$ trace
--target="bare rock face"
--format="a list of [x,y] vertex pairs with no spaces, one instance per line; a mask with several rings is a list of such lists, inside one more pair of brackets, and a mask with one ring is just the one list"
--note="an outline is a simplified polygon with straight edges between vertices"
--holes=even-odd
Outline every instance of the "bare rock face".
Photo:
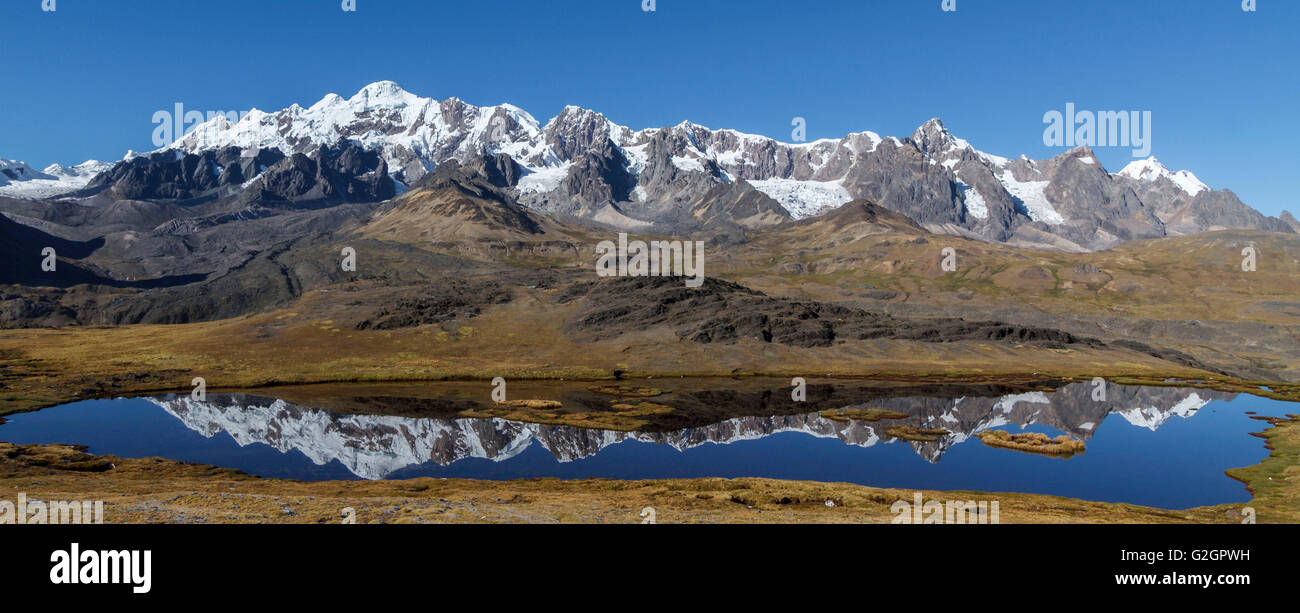
[[[233,147],[192,154],[177,155],[170,152],[159,152],[124,161],[98,176],[87,185],[86,191],[91,192],[109,189],[114,199],[157,200],[190,200],[216,191],[222,186],[243,184],[245,178],[239,150]],[[268,153],[277,161],[284,156],[277,153]]]
[[614,125],[601,114],[574,106],[567,106],[557,116],[547,123],[543,130],[546,145],[562,160],[571,160],[577,158],[592,149],[602,147],[604,143],[610,140],[610,130]]
[[245,202],[284,203],[300,205],[332,204],[346,202],[376,202],[386,200],[396,195],[396,187],[388,173],[386,161],[375,153],[366,151],[353,144],[343,144],[336,148],[319,148],[310,155],[295,154],[273,165],[248,185],[242,198]]
[[1229,190],[1203,191],[1180,206],[1168,213],[1170,234],[1192,234],[1205,231],[1246,228],[1282,232],[1297,232],[1294,226],[1279,218],[1268,217],[1242,203],[1235,193]]
[[1147,203],[1163,222],[1169,235],[1182,235],[1225,229],[1253,229],[1284,232],[1298,231],[1285,221],[1286,213],[1283,218],[1273,218],[1265,216],[1246,205],[1231,190],[1211,190],[1187,171],[1171,172],[1152,157],[1132,164],[1112,177],[1119,183],[1131,188],[1143,202]]
[[1292,232],[1300,233],[1300,222],[1288,211],[1283,211],[1279,218],[1279,220],[1290,228]]
[[94,179],[75,196],[103,195],[112,200],[139,200],[189,202],[235,195],[243,202],[308,204],[382,201],[395,195],[396,185],[388,174],[386,162],[376,154],[353,144],[343,143],[336,147],[321,147],[310,154],[296,153],[286,156],[276,150],[244,150],[232,147],[192,154],[180,154],[170,151],[157,152],[123,161]]
[[912,144],[886,141],[877,148],[875,155],[860,160],[851,167],[844,180],[845,187],[854,197],[868,200],[904,214],[922,224],[949,223],[967,226],[966,213],[951,173],[940,166],[930,163],[930,159]]
[[508,287],[496,280],[476,278],[472,279],[457,279],[426,287],[422,295],[400,298],[391,305],[379,308],[371,317],[358,322],[353,327],[358,330],[392,330],[479,316],[485,306],[510,302],[513,297]]
[[627,170],[627,159],[615,145],[607,139],[602,139],[590,148],[574,158],[568,173],[561,185],[561,189],[567,194],[572,201],[590,210],[598,209],[602,206],[628,200],[636,183],[635,179]]
[[1061,156],[1035,165],[1035,178],[1044,178],[1049,182],[1043,192],[1047,199],[1064,219],[1063,223],[1039,228],[1070,240],[1087,251],[1108,248],[1129,240],[1141,238],[1157,238],[1165,235],[1164,224],[1151,209],[1127,186],[1114,180],[1101,166],[1090,149],[1081,147]]

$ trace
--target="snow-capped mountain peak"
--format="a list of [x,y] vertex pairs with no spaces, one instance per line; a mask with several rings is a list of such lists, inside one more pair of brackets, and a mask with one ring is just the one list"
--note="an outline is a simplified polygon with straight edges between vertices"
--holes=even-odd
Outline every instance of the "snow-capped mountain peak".
[[1152,156],[1145,159],[1132,161],[1116,174],[1136,180],[1154,182],[1163,177],[1171,181],[1180,189],[1193,197],[1203,191],[1209,190],[1209,187],[1188,170],[1173,172]]
[[114,164],[91,160],[69,167],[54,163],[38,173],[23,161],[0,159],[0,196],[23,198],[44,198],[56,196],[82,188],[99,173],[111,168]]
[[412,94],[391,81],[381,81],[365,86],[349,99],[330,93],[306,109],[297,104],[271,114],[254,109],[233,124],[222,115],[205,122],[165,148],[193,154],[228,147],[278,150],[288,155],[349,142],[380,152],[396,176],[405,181],[417,179],[442,160],[491,153],[508,153],[527,166],[546,166],[558,161],[546,145],[541,124],[524,110],[510,104],[476,107],[454,97],[441,101]]
[[89,160],[70,167],[55,163],[48,166],[41,173],[55,177],[83,177],[92,178],[96,175],[112,167],[113,163],[94,160]]
[[967,141],[955,137],[944,125],[941,119],[936,117],[927,121],[916,129],[911,138],[923,152],[932,155],[968,149],[973,149]]
[[11,160],[0,158],[0,185],[4,185],[14,181],[27,181],[35,179],[46,179],[50,178],[39,173],[30,167],[27,163],[17,160]]
[[969,153],[990,168],[1001,168],[1010,162],[1007,158],[986,153],[975,148],[969,141],[955,136],[946,128],[941,119],[936,117],[927,121],[916,129],[911,138],[916,147],[934,161],[952,170]]
[[362,105],[367,108],[378,107],[400,108],[406,106],[413,106],[421,104],[427,100],[409,92],[393,81],[384,80],[369,84],[357,92],[348,102],[354,105]]
[[1188,418],[1194,415],[1199,410],[1209,404],[1212,399],[1202,397],[1198,394],[1193,392],[1169,408],[1152,407],[1135,407],[1117,412],[1120,416],[1133,425],[1155,431],[1172,417]]

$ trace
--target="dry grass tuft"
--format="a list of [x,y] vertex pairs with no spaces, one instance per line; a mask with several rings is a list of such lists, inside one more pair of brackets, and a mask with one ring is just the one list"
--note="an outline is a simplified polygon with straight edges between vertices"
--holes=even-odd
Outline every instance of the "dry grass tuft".
[[881,409],[870,408],[868,409],[828,409],[820,412],[820,416],[826,419],[842,422],[847,422],[853,420],[874,422],[882,420],[906,419],[907,414],[896,411]]
[[932,442],[937,441],[939,437],[951,434],[948,430],[940,429],[920,428],[908,425],[894,425],[886,429],[886,434],[893,437],[910,441],[919,442]]
[[520,400],[513,400],[497,403],[498,405],[516,408],[524,408],[537,410],[548,409],[556,409],[561,408],[562,404],[558,401],[551,400],[531,399],[524,399]]
[[622,415],[639,417],[673,412],[675,408],[660,404],[642,401],[634,401],[627,403],[615,403],[610,406],[615,410],[620,411]]
[[636,387],[625,385],[599,385],[586,388],[590,391],[603,394],[629,398],[645,398],[657,396],[664,393],[662,389],[647,387]]
[[1004,431],[995,430],[975,434],[985,445],[1031,453],[1068,457],[1085,452],[1086,446],[1084,442],[1062,435],[1052,439],[1041,433],[1023,433],[1015,434]]

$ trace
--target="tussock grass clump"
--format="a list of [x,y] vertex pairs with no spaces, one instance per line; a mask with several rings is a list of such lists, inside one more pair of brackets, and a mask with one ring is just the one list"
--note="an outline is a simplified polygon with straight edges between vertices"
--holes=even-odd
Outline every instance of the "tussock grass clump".
[[882,420],[893,420],[907,418],[907,414],[896,411],[871,408],[866,409],[829,409],[821,411],[819,415],[826,419],[842,422],[847,422],[853,420],[874,422]]
[[610,406],[615,410],[620,411],[622,415],[629,416],[646,416],[669,413],[676,410],[672,407],[660,404],[642,401],[635,401],[626,403],[615,403]]
[[637,387],[626,385],[600,385],[587,388],[590,391],[602,394],[628,398],[645,398],[657,396],[665,393],[661,389],[649,387]]
[[535,399],[523,399],[519,400],[514,400],[498,403],[498,405],[516,408],[524,408],[537,410],[544,409],[557,409],[562,406],[559,401]]
[[918,442],[932,442],[937,441],[939,437],[952,433],[944,429],[930,428],[921,428],[908,425],[894,425],[886,429],[886,434],[895,438]]
[[1085,452],[1086,446],[1084,442],[1062,435],[1052,439],[1041,433],[1021,433],[1015,434],[998,430],[979,432],[976,436],[982,440],[985,445],[1031,453],[1068,457]]
[[560,402],[551,400],[515,400],[462,411],[457,415],[468,418],[497,418],[512,421],[605,430],[632,431],[649,425],[645,417],[673,412],[673,407],[639,400],[617,401],[611,402],[611,411],[584,411],[570,412],[563,409]]

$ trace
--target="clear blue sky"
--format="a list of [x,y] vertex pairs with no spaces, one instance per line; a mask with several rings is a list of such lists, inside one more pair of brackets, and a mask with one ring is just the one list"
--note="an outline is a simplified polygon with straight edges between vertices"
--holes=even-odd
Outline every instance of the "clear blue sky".
[[[806,117],[810,140],[864,130],[905,137],[932,115],[942,117],[950,130],[991,154],[1045,157],[1062,151],[1042,145],[1042,114],[1074,101],[1083,110],[1152,110],[1154,154],[1173,169],[1189,168],[1214,188],[1228,187],[1266,214],[1298,209],[1294,195],[1300,160],[1300,130],[1294,109],[1300,96],[1300,1],[1258,0],[1258,12],[1244,13],[1238,0],[959,0],[953,14],[940,11],[941,0],[657,0],[657,12],[643,13],[640,0],[357,0],[358,12],[345,14],[336,0],[58,0],[55,13],[41,12],[41,0],[4,0],[0,31],[0,157],[23,159],[37,167],[96,158],[118,160],[127,149],[151,150],[152,114],[178,102],[199,110],[278,109],[295,102],[308,106],[330,91],[348,96],[369,82],[390,78],[415,93],[440,99],[456,96],[476,105],[511,102],[545,121],[567,103],[589,107],[633,128],[676,124],[682,120],[790,139],[792,117]],[[1107,168],[1115,172],[1132,158],[1127,148],[1097,150]]]

